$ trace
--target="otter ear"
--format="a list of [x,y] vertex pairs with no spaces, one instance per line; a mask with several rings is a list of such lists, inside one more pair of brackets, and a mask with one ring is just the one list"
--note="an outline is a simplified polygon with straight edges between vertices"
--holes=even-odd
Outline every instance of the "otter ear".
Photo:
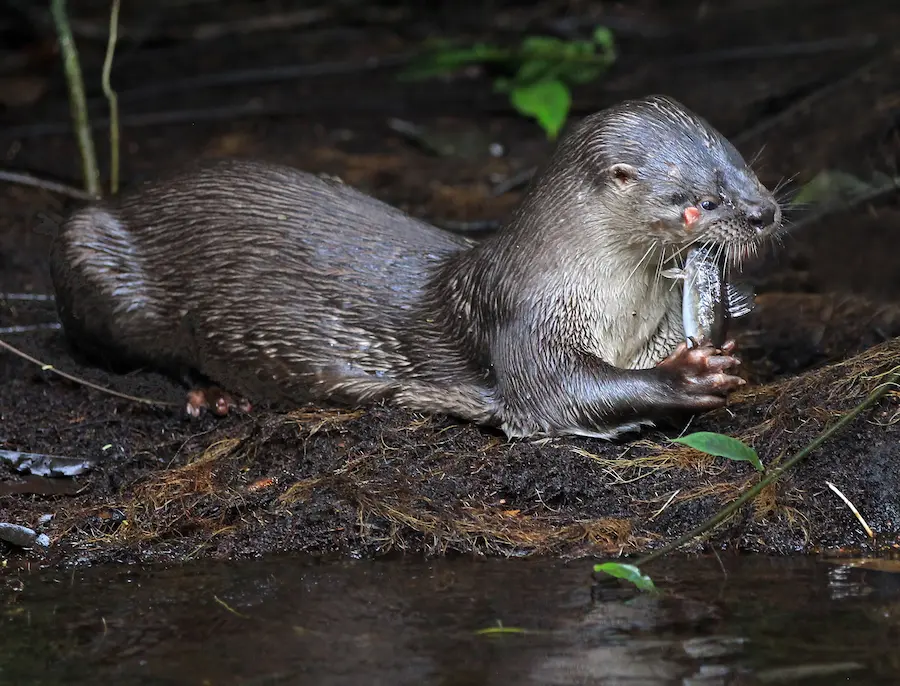
[[638,177],[637,169],[631,165],[623,163],[612,164],[607,170],[610,179],[619,189],[623,189],[634,183]]

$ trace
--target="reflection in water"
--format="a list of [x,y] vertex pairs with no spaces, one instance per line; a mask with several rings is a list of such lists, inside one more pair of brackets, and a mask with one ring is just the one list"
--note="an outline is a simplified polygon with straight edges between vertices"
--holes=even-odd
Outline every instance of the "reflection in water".
[[[168,568],[97,568],[9,577],[0,633],[0,684],[439,684],[449,686],[473,684],[568,684],[900,683],[898,577],[868,570],[854,570],[808,559],[738,558],[722,560],[699,558],[662,561],[649,570],[664,593],[659,596],[638,595],[621,586],[597,587],[592,599],[589,562],[447,560],[313,561],[302,557],[198,564]],[[477,630],[500,625],[526,632],[477,634]]]

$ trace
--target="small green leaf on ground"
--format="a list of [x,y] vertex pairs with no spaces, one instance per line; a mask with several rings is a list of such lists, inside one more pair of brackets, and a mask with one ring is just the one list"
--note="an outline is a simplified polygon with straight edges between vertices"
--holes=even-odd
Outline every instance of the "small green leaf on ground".
[[525,115],[534,117],[545,131],[550,139],[555,139],[560,131],[569,111],[571,100],[569,89],[560,80],[544,80],[532,84],[517,86],[511,92],[511,101],[516,110]]
[[702,452],[736,461],[748,461],[759,471],[763,471],[763,466],[759,457],[755,450],[741,441],[732,437],[712,432],[696,432],[673,440],[673,442],[686,445]]
[[594,573],[604,573],[617,578],[625,580],[636,586],[639,590],[653,592],[657,590],[651,578],[641,573],[638,567],[629,564],[610,562],[594,565]]

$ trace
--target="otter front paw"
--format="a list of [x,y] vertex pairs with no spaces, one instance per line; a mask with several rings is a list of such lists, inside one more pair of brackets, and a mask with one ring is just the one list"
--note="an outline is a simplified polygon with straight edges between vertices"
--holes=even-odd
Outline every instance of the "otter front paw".
[[246,399],[236,398],[217,387],[211,387],[193,389],[187,393],[186,412],[191,418],[198,418],[205,409],[218,416],[224,416],[235,409],[248,414],[252,409],[250,404]]
[[693,348],[686,342],[679,344],[670,356],[658,364],[658,369],[668,375],[675,390],[681,398],[680,405],[685,409],[693,411],[704,411],[724,406],[727,395],[746,383],[744,379],[728,372],[740,364],[739,359],[730,354],[736,349],[735,341],[728,341],[719,350],[707,342]]

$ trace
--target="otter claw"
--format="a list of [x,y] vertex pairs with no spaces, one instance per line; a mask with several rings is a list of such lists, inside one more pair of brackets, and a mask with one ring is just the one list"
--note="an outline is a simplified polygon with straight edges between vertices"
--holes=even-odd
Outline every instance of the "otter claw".
[[737,349],[737,345],[735,340],[729,339],[721,346],[721,351],[727,354],[733,353]]
[[711,395],[718,397],[724,402],[724,396],[746,383],[744,379],[728,372],[740,364],[740,360],[729,354],[735,347],[733,341],[726,342],[721,350],[717,350],[713,345],[707,342],[697,346],[697,340],[690,339],[677,346],[674,352],[658,366],[667,370],[675,384],[689,399],[686,404],[705,406],[709,405]]
[[225,416],[234,410],[249,414],[252,408],[251,404],[244,398],[236,398],[216,387],[209,388],[193,389],[187,393],[186,412],[191,418],[197,418],[206,410],[217,416]]
[[[699,339],[693,336],[687,336],[685,342],[687,348],[690,349],[700,348],[706,345],[712,345],[710,342],[704,339]],[[734,352],[737,348],[736,343],[732,338],[724,343],[718,350],[727,354]]]

